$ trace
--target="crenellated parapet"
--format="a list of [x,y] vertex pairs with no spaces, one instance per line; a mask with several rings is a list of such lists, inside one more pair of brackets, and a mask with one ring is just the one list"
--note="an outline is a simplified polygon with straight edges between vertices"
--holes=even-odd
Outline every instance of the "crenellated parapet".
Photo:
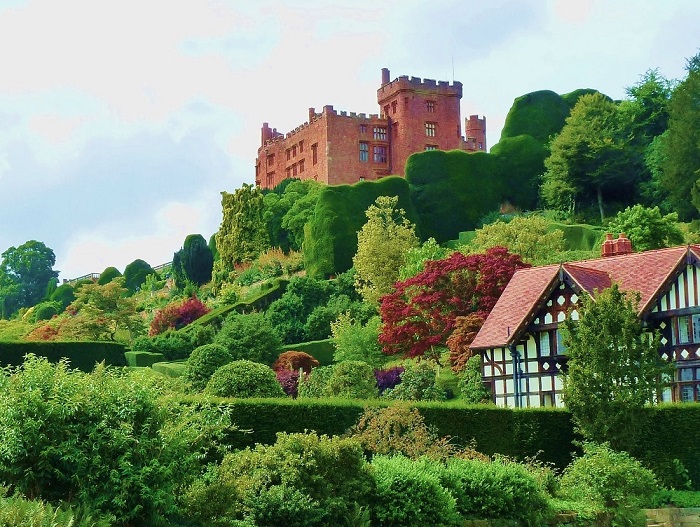
[[[410,76],[400,76],[396,79],[382,84],[377,93],[378,100],[382,101],[401,91],[427,91],[435,93],[438,95],[462,97],[463,84],[457,80],[450,83],[447,81],[438,81],[431,79]],[[388,77],[383,71],[383,81]]]

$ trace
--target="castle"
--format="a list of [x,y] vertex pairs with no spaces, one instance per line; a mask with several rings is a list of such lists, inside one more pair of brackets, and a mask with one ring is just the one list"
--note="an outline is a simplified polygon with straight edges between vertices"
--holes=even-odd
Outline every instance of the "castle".
[[262,188],[273,188],[286,178],[312,179],[327,184],[350,184],[366,180],[375,180],[390,174],[403,175],[407,159],[413,153],[426,150],[460,150],[475,152],[486,150],[486,120],[472,114],[465,122],[465,138],[461,134],[460,102],[462,95],[462,83],[457,81],[450,82],[401,76],[391,82],[389,69],[383,67],[381,85],[377,92],[380,114],[371,114],[337,111],[330,105],[324,106],[322,112],[317,113],[314,108],[309,108],[308,121],[285,135],[263,122],[255,170],[256,185]]

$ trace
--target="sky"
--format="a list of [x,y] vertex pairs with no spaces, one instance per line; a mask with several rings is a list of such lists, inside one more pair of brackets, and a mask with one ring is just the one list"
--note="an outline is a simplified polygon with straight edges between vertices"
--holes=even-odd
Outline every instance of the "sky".
[[498,142],[505,117],[515,98],[544,88],[562,94],[581,88],[594,88],[618,100],[651,68],[670,80],[684,78],[686,60],[700,51],[700,1],[691,0],[489,0],[479,3],[462,0],[119,0],[0,0],[0,253],[34,238],[53,249],[61,279],[69,279],[115,266],[121,271],[137,257],[155,266],[170,261],[188,234],[198,233],[209,239],[221,222],[220,194],[254,183],[254,165],[263,121],[285,133],[308,119],[308,108],[332,104],[336,110],[378,113],[376,94],[383,66],[390,69],[392,80],[402,75],[463,82],[462,115],[486,116],[488,148]]

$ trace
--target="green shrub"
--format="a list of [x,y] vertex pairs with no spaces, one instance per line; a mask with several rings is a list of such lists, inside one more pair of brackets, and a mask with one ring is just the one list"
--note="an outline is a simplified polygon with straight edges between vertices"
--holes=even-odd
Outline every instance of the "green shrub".
[[236,360],[224,365],[213,373],[206,386],[206,393],[222,397],[281,397],[285,396],[273,370],[268,366],[247,360]]
[[131,345],[132,351],[142,351],[163,354],[166,359],[171,360],[185,359],[191,354],[192,350],[196,347],[193,343],[193,338],[191,334],[184,332],[172,330],[168,330],[154,337],[148,337],[144,336],[134,339]]
[[325,387],[325,396],[336,397],[364,399],[375,398],[379,395],[374,374],[374,369],[368,364],[361,361],[345,361],[335,365]]
[[448,488],[456,500],[457,511],[466,519],[501,519],[518,520],[524,524],[532,527],[541,525],[548,509],[548,498],[536,479],[523,465],[503,460],[489,461],[453,458],[448,460],[445,468],[439,471],[441,483]]
[[98,285],[105,285],[110,282],[114,279],[123,275],[117,268],[113,267],[107,267],[100,275],[97,281]]
[[326,386],[333,372],[333,365],[328,365],[312,369],[311,373],[301,380],[298,390],[298,397],[303,398],[321,398],[326,396]]
[[190,356],[185,363],[184,378],[185,381],[193,391],[203,391],[211,377],[218,368],[233,361],[233,357],[229,351],[223,346],[216,344],[207,344],[202,346],[195,348]]
[[647,508],[677,507],[680,508],[700,508],[700,492],[681,490],[669,490],[665,489],[656,492]]
[[282,342],[270,323],[262,313],[253,313],[247,314],[231,313],[227,317],[221,329],[214,339],[214,343],[224,346],[231,354],[234,360],[244,359],[265,364],[271,364],[281,353]]
[[448,527],[459,526],[461,522],[456,510],[455,501],[450,492],[441,485],[438,475],[440,466],[438,462],[426,461],[420,464],[402,456],[389,457],[377,456],[371,461],[375,479],[376,489],[372,505],[372,514],[373,522],[384,527],[401,527],[410,526],[433,527]]
[[372,488],[372,482],[359,445],[353,440],[307,433],[285,434],[280,432],[274,445],[256,445],[254,449],[247,449],[226,455],[221,465],[191,486],[184,499],[188,516],[200,523],[219,527],[235,525],[235,521],[249,521],[255,525],[289,525],[311,527],[339,526],[345,524],[346,517],[354,510],[355,504],[367,504]]
[[124,276],[125,281],[124,285],[129,291],[133,293],[139,290],[146,281],[147,275],[156,274],[152,267],[146,262],[140,259],[136,259],[125,267]]
[[436,368],[428,362],[423,361],[407,367],[401,375],[401,383],[395,387],[384,391],[383,397],[394,400],[417,401],[432,401],[445,400],[445,393],[436,386]]
[[41,303],[34,307],[34,321],[37,322],[45,320],[49,320],[63,310],[61,303],[57,301],[50,301]]
[[112,523],[109,517],[102,517],[98,514],[93,514],[84,507],[73,508],[68,506],[55,507],[40,500],[30,500],[17,496],[0,498],[0,524],[4,527],[111,527]]
[[359,360],[367,363],[376,368],[381,368],[388,360],[388,356],[382,353],[382,348],[378,341],[381,323],[380,317],[376,316],[372,318],[364,325],[360,321],[353,318],[350,313],[342,313],[331,325],[333,340],[336,350],[334,356],[336,362],[351,360]]
[[648,506],[658,488],[654,474],[625,452],[614,451],[606,444],[583,443],[584,454],[573,461],[565,470],[562,476],[560,494],[566,499],[592,505],[596,509],[611,515],[613,522],[622,523],[634,523],[640,516],[640,508]]
[[[152,525],[174,510],[177,490],[198,467],[203,445],[212,448],[212,439],[197,422],[205,414],[201,412],[187,414],[187,407],[168,411],[159,405],[159,390],[156,383],[145,382],[140,370],[126,375],[100,367],[90,374],[70,370],[64,361],[53,366],[45,359],[29,356],[22,366],[11,375],[0,393],[0,437],[4,438],[0,452],[0,480],[25,496],[53,502],[86,503],[100,513],[114,516],[117,524]],[[177,414],[189,416],[180,421]]]
[[178,378],[184,376],[185,364],[180,362],[158,362],[151,365],[152,370],[167,377],[174,378]]
[[61,311],[65,310],[65,308],[75,300],[74,288],[69,284],[66,283],[59,286],[57,288],[51,295],[50,300],[59,302],[62,306]]
[[124,353],[125,359],[128,366],[133,367],[151,367],[155,363],[164,361],[165,357],[161,353],[143,352],[137,352],[131,351]]

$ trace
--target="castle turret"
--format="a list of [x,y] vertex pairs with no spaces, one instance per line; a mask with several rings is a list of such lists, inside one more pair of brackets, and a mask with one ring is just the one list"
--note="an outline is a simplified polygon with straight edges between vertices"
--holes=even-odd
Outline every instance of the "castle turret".
[[486,138],[486,121],[485,117],[480,119],[477,115],[470,115],[469,118],[465,118],[465,125],[466,147],[467,151],[487,151]]
[[382,68],[381,73],[382,75],[381,80],[381,84],[382,86],[389,83],[390,81],[390,70],[387,68]]

